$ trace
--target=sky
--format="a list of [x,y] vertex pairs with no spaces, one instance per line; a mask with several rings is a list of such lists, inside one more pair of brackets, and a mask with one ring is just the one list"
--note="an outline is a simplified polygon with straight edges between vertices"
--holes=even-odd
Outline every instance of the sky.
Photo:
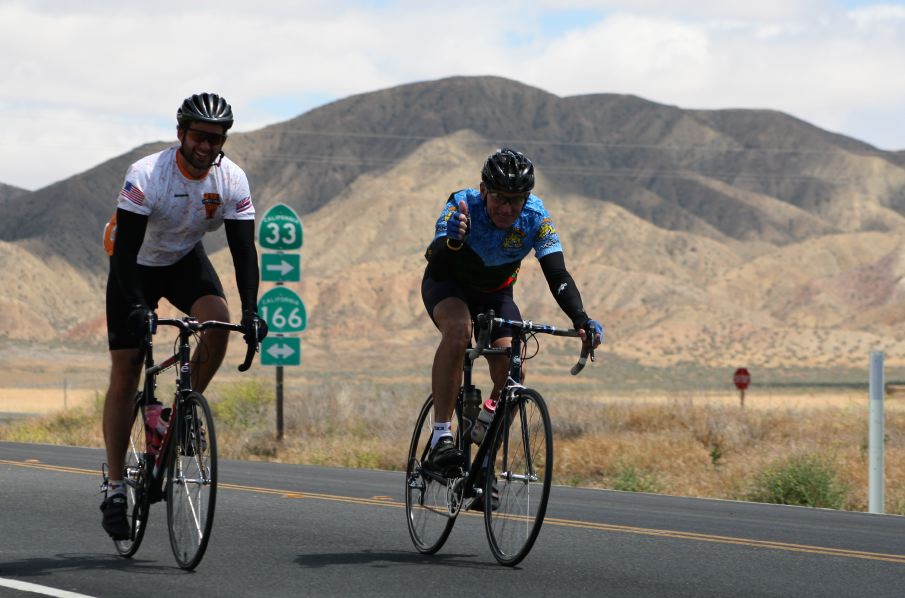
[[404,84],[459,75],[501,75],[561,96],[607,93],[631,94],[656,102],[691,109],[753,108],[778,110],[887,150],[905,150],[905,1],[835,0],[517,0],[438,2],[378,0],[228,0],[187,2],[118,0],[0,0],[0,183],[34,190],[84,171],[147,142],[175,140],[175,112],[184,97],[203,90],[220,93],[231,103],[236,117],[235,131],[249,131],[294,117],[333,100]]

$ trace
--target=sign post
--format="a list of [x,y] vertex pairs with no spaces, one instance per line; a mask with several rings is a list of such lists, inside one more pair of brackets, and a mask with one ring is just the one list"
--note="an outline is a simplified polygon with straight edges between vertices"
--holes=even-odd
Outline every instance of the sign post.
[[751,383],[751,376],[749,372],[746,368],[742,367],[737,369],[734,373],[733,380],[736,387],[740,392],[740,404],[743,409],[744,407],[745,391]]
[[293,335],[303,331],[307,325],[306,311],[301,299],[294,291],[282,285],[288,282],[300,282],[301,276],[300,254],[284,252],[301,250],[303,242],[303,229],[301,221],[293,209],[285,204],[276,204],[267,211],[261,220],[258,232],[258,241],[262,249],[270,252],[261,254],[261,281],[276,283],[275,287],[266,292],[258,301],[258,312],[267,323],[271,335],[261,343],[261,366],[276,366],[276,416],[277,440],[283,440],[283,406],[284,366],[299,366],[301,362],[301,340]]
[[884,354],[880,351],[872,351],[869,356],[869,405],[868,448],[868,503],[869,513],[884,514],[884,409],[883,405],[884,393]]

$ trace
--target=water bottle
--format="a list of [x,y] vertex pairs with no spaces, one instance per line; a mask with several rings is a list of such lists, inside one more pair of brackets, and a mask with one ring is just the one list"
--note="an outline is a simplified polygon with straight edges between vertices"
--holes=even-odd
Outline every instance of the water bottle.
[[466,421],[466,430],[470,430],[480,411],[482,402],[481,394],[481,390],[474,386],[464,389],[463,413],[463,417]]
[[160,450],[162,440],[168,428],[171,409],[162,407],[161,403],[154,403],[147,406],[145,410],[145,418],[146,434],[150,456],[156,457]]
[[492,399],[488,399],[483,403],[482,408],[475,421],[471,433],[471,438],[476,444],[480,444],[483,440],[487,430],[492,422],[497,404]]

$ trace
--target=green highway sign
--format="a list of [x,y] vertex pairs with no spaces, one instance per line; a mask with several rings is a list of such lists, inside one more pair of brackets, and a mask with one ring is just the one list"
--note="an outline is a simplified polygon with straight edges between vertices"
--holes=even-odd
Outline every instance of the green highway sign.
[[306,329],[306,310],[300,297],[293,291],[285,287],[275,287],[264,294],[258,301],[258,312],[267,323],[270,332],[278,334],[299,332]]
[[300,256],[297,254],[286,254],[282,253],[272,254],[261,254],[261,277],[263,281],[270,282],[299,282],[301,277],[300,266]]
[[299,337],[273,337],[269,336],[262,341],[261,348],[261,366],[297,366],[301,364],[301,343]]
[[263,249],[280,250],[297,250],[301,248],[303,243],[303,230],[301,220],[292,208],[284,204],[276,204],[267,211],[260,222],[258,233],[258,242]]

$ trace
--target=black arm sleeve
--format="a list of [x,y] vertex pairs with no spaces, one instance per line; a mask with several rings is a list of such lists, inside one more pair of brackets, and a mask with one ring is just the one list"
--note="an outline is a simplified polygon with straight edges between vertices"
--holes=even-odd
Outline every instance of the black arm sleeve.
[[116,216],[116,234],[112,259],[112,266],[123,294],[127,297],[130,306],[141,304],[146,306],[146,301],[141,288],[138,270],[137,257],[142,244],[147,226],[148,217],[118,208]]
[[449,278],[452,274],[453,262],[457,253],[449,249],[446,244],[447,237],[443,236],[433,240],[425,252],[425,257],[428,262],[429,271],[432,277],[437,280],[441,280]]
[[552,294],[561,308],[571,320],[574,328],[578,329],[582,328],[589,318],[583,309],[581,295],[572,277],[565,267],[563,252],[556,251],[543,257],[539,261],[544,275]]
[[254,240],[255,220],[224,220],[225,230],[234,265],[237,284],[243,314],[257,312],[257,298],[259,286],[259,272],[257,254]]

